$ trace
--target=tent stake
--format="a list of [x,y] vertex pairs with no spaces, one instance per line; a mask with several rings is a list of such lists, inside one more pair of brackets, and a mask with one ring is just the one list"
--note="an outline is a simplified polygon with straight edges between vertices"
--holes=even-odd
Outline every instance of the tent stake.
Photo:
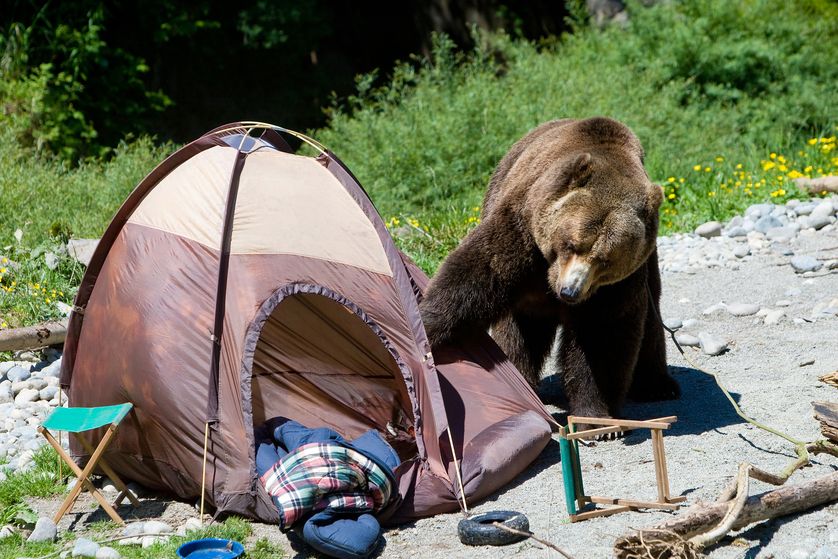
[[205,427],[204,442],[203,453],[202,476],[201,487],[202,489],[200,507],[200,517],[201,525],[203,525],[204,517],[204,507],[206,490],[205,489],[206,472],[207,450],[208,442],[209,422],[205,422]]
[[459,463],[457,459],[450,428],[450,425],[447,429],[448,439],[451,447],[452,455],[453,460],[455,465],[455,471],[460,489],[464,513],[468,514],[468,508],[465,496],[465,492],[460,470]]

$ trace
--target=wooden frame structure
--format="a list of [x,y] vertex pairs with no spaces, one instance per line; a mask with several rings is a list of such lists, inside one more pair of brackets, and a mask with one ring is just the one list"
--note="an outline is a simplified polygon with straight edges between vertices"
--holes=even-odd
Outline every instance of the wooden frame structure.
[[[52,520],[57,524],[63,515],[67,513],[80,495],[83,489],[87,489],[114,522],[120,525],[126,524],[115,510],[127,496],[134,506],[140,506],[139,502],[105,460],[103,455],[108,445],[115,434],[119,423],[131,407],[130,403],[110,408],[123,408],[114,411],[103,436],[96,448],[82,436],[80,432],[96,428],[82,423],[78,429],[69,428],[66,422],[75,420],[71,412],[90,410],[94,412],[108,408],[57,408],[38,430],[77,477],[78,481],[67,496]],[[82,471],[48,429],[49,427],[59,430],[65,430],[73,434],[82,446],[90,455],[87,464]],[[97,466],[109,477],[119,491],[113,506],[109,503],[89,478]],[[100,422],[97,426],[103,426]],[[58,417],[63,413],[63,417]]]
[[[673,497],[670,492],[663,438],[663,431],[669,428],[677,419],[676,415],[645,421],[572,416],[568,416],[568,427],[560,427],[560,448],[565,496],[570,522],[576,522],[596,517],[605,516],[627,511],[646,508],[670,510],[677,510],[686,497],[681,496]],[[657,501],[642,501],[629,499],[586,495],[584,488],[579,457],[578,440],[628,430],[630,429],[650,429],[657,486],[658,497]],[[583,431],[575,431],[575,425],[580,423],[601,426]],[[606,508],[599,508],[583,511],[590,504],[597,505],[612,505]]]

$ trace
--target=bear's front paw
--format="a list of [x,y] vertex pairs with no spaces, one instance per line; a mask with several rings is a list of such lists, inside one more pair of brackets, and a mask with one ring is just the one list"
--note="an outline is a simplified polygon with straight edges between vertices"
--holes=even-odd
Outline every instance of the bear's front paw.
[[668,374],[664,374],[652,378],[640,383],[635,383],[631,388],[629,394],[629,398],[635,401],[642,402],[646,402],[678,399],[681,393],[680,388],[676,380]]

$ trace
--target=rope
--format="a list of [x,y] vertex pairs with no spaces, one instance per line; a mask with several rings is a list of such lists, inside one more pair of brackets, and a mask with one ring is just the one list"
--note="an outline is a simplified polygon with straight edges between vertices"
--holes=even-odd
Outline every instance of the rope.
[[752,425],[767,432],[774,434],[786,440],[795,445],[798,456],[802,458],[808,458],[808,451],[805,443],[768,426],[760,423],[745,414],[733,398],[730,393],[723,385],[717,373],[710,372],[703,369],[694,362],[686,353],[675,337],[675,330],[668,327],[664,324],[656,305],[647,279],[645,285],[655,317],[664,329],[669,333],[672,340],[679,352],[689,365],[698,371],[713,378],[719,388],[725,396],[738,416]]

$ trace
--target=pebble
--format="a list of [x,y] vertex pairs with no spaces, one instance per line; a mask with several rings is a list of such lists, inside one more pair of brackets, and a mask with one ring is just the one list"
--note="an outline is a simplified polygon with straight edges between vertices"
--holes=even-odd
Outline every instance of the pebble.
[[690,347],[697,347],[700,345],[700,341],[697,337],[687,333],[683,332],[679,332],[675,334],[675,339],[681,346]]
[[785,315],[785,311],[782,309],[778,309],[774,310],[769,310],[765,315],[764,320],[764,324],[769,325],[773,325],[779,323],[780,319]]
[[116,549],[109,547],[104,546],[99,548],[96,552],[95,559],[120,559],[121,557],[120,553]]
[[791,258],[790,263],[794,270],[799,273],[814,271],[818,270],[822,267],[822,263],[815,257],[808,255],[801,255]]
[[664,325],[671,330],[675,330],[679,329],[683,326],[683,322],[677,318],[670,318],[662,320]]
[[760,309],[759,305],[746,303],[734,303],[727,305],[727,311],[734,316],[741,317],[750,316],[756,314]]
[[695,233],[700,236],[706,238],[716,237],[721,235],[722,227],[721,223],[717,221],[711,221],[703,224],[699,226],[695,229]]
[[144,533],[149,534],[170,534],[174,532],[173,526],[161,521],[151,520],[144,523]]
[[741,244],[733,249],[733,255],[738,258],[743,258],[751,253],[750,247],[746,244]]
[[698,337],[702,351],[707,355],[716,356],[721,354],[728,350],[729,347],[727,342],[720,338],[706,332],[700,332]]
[[11,368],[6,374],[6,378],[12,382],[16,382],[23,381],[29,379],[31,375],[28,369],[25,368],[18,365]]
[[50,517],[40,517],[36,522],[35,527],[30,535],[27,539],[28,542],[52,542],[56,540],[57,534],[57,526]]
[[73,557],[88,557],[95,558],[100,547],[99,544],[87,538],[80,537],[76,540],[71,555]]
[[778,307],[788,307],[792,304],[791,300],[783,299],[781,300],[776,301],[774,305]]
[[15,531],[13,526],[9,525],[6,525],[1,528],[0,529],[0,540],[4,539],[11,536],[15,534]]
[[722,302],[720,302],[704,309],[701,313],[706,316],[710,315],[718,311],[725,310],[727,306]]
[[812,365],[815,363],[815,359],[805,359],[798,364],[799,367],[803,367],[807,366]]

